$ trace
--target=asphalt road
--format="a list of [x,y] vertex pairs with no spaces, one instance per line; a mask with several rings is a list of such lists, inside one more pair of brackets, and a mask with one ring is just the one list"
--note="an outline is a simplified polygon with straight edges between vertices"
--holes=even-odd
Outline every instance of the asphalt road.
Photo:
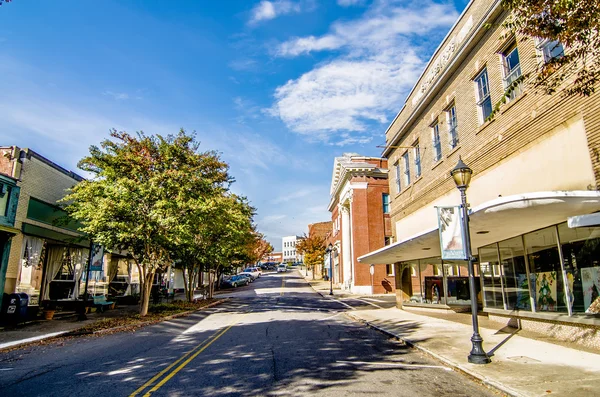
[[0,396],[236,396],[314,396],[495,396],[493,392],[416,351],[378,332],[353,321],[343,314],[352,307],[371,308],[387,304],[385,299],[346,299],[339,301],[321,297],[295,272],[265,275],[247,287],[238,288],[224,295],[231,298],[226,303],[186,317],[143,328],[136,331],[95,337],[70,338],[48,344],[0,354]]

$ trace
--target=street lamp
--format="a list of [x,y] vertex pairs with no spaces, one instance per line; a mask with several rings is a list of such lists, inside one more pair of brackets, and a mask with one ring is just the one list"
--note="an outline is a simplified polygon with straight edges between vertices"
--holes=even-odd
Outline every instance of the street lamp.
[[462,220],[465,233],[465,250],[467,255],[472,318],[473,332],[471,339],[472,345],[472,349],[468,357],[468,362],[476,364],[486,364],[492,361],[482,347],[483,340],[479,333],[478,316],[477,318],[478,308],[474,272],[474,267],[471,249],[471,244],[469,224],[468,206],[466,196],[466,191],[469,185],[473,171],[459,158],[458,164],[449,172],[461,194]]
[[329,256],[329,271],[330,287],[330,291],[329,295],[333,297],[333,277],[332,258],[333,246],[330,242],[326,250]]

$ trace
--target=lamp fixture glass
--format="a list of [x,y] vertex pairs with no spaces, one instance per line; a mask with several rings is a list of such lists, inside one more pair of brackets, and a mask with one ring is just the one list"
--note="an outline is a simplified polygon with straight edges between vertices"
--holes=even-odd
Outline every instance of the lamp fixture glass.
[[458,189],[464,188],[468,188],[471,178],[473,171],[464,163],[459,156],[459,160],[457,164],[450,172],[450,174],[453,178],[456,185]]

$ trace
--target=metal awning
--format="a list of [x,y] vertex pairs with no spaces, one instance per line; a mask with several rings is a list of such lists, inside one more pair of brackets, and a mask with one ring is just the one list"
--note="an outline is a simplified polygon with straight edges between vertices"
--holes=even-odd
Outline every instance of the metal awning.
[[[470,213],[470,226],[472,246],[474,253],[479,247],[552,225],[566,221],[568,218],[600,211],[600,191],[550,191],[529,193],[498,198],[484,203],[472,209]],[[369,253],[358,258],[360,263],[391,263],[440,256],[440,248],[438,228],[423,231],[416,235]]]

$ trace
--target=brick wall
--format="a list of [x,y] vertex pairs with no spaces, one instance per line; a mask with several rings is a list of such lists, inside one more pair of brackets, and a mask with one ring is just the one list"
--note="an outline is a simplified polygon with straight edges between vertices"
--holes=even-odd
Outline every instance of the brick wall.
[[[429,100],[410,125],[404,125],[414,108],[412,101],[416,93],[411,94],[405,107],[387,132],[387,142],[399,146],[410,146],[418,139],[421,149],[422,177],[405,186],[400,193],[396,193],[394,187],[395,174],[391,174],[389,180],[392,191],[392,220],[393,224],[456,188],[448,172],[457,164],[459,156],[473,169],[474,175],[481,175],[497,166],[503,160],[515,156],[526,147],[537,144],[552,134],[554,129],[568,120],[581,118],[584,123],[596,184],[592,186],[572,186],[565,180],[565,189],[598,189],[600,173],[600,107],[599,96],[566,98],[559,93],[549,96],[524,86],[523,94],[501,108],[492,121],[481,125],[476,104],[474,76],[486,66],[488,73],[492,106],[500,100],[504,93],[501,50],[511,40],[500,40],[504,33],[501,25],[508,14],[501,12],[499,16],[491,21],[491,28],[481,30],[478,42],[466,55],[453,72],[445,78],[438,93]],[[526,37],[516,37],[522,73],[534,72],[538,61],[534,40]],[[460,144],[450,151],[445,111],[452,102],[456,107]],[[483,0],[474,2],[449,38],[462,27],[471,14],[476,23],[490,6],[492,1]],[[432,150],[432,121],[439,120],[443,156],[439,162],[434,161]],[[388,159],[392,165],[400,159],[407,149],[392,149]],[[402,136],[398,142],[391,142],[393,136]],[[410,172],[414,175],[414,163]],[[527,191],[527,186],[523,186],[523,191]]]

